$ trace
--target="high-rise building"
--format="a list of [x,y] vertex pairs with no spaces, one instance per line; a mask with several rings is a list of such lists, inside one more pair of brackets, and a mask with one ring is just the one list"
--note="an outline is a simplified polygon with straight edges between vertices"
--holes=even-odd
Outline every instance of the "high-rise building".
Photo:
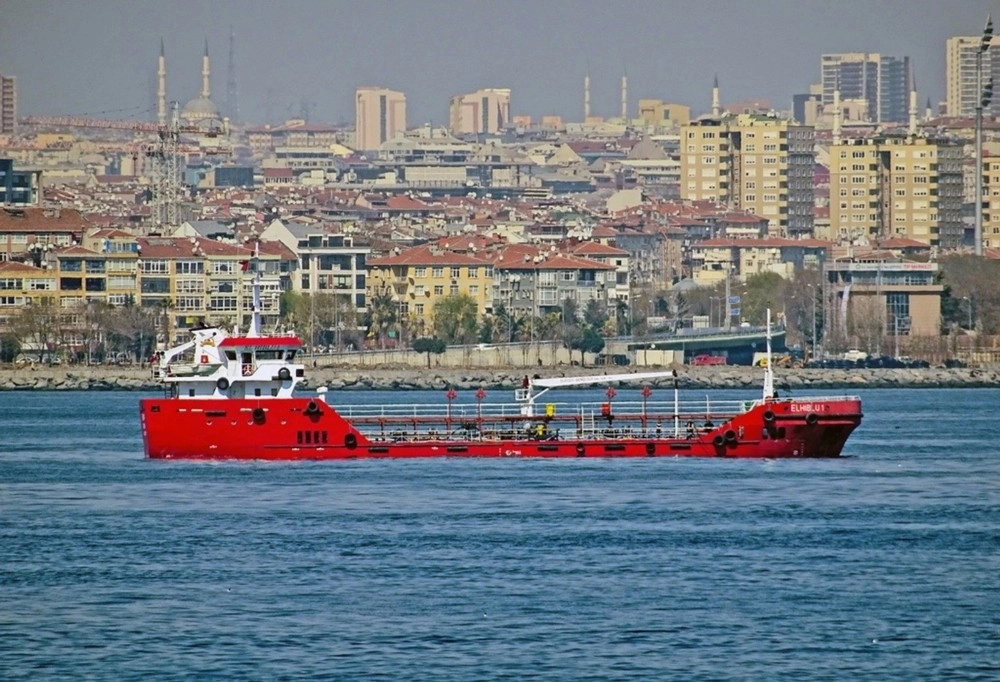
[[769,230],[774,236],[809,237],[813,232],[814,174],[814,129],[770,115],[742,114],[700,119],[681,128],[681,198],[692,200],[709,200],[729,204],[735,210],[747,211],[769,220]]
[[450,127],[453,134],[493,134],[510,126],[510,89],[489,88],[470,93],[452,97],[450,103]]
[[[946,115],[951,116],[973,116],[980,97],[981,86],[989,82],[992,73],[1000,73],[1000,39],[994,38],[988,51],[982,56],[981,71],[981,83],[977,85],[977,60],[983,39],[978,36],[956,36],[946,40]],[[995,97],[987,112],[991,115],[1000,115],[1000,98]]]
[[395,137],[406,130],[406,98],[404,93],[377,87],[361,87],[356,90],[356,132],[355,147],[360,150],[377,150],[382,143]]
[[6,77],[0,74],[0,134],[11,134],[15,132],[17,127],[17,102],[16,81],[16,77]]
[[822,54],[821,61],[821,75],[822,103],[829,106],[833,104],[834,92],[839,87],[841,101],[857,100],[863,102],[867,110],[867,120],[882,123],[906,123],[908,116],[908,98],[910,86],[911,68],[909,56],[900,58],[871,53]]
[[943,248],[955,248],[962,245],[964,234],[962,215],[963,191],[962,145],[954,140],[895,133],[860,139],[847,140],[830,146],[830,218],[832,235],[838,238],[855,240],[862,238],[872,239],[907,238]]

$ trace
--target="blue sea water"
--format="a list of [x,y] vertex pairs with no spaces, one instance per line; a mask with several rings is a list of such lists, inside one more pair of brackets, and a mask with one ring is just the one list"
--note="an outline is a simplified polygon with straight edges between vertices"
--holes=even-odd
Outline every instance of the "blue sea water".
[[[137,409],[138,393],[0,392],[0,679],[579,680],[1000,680],[1000,450],[997,446],[999,390],[861,390],[866,418],[839,460],[787,461],[644,459],[358,461],[284,464],[160,462],[143,460]],[[440,392],[358,393],[340,395],[345,402],[440,401]]]

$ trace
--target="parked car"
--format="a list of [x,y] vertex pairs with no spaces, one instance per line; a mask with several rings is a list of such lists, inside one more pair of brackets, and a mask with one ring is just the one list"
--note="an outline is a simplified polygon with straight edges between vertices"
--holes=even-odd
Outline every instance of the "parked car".
[[850,349],[844,353],[844,359],[850,361],[856,362],[859,361],[863,361],[868,359],[868,353],[857,349]]

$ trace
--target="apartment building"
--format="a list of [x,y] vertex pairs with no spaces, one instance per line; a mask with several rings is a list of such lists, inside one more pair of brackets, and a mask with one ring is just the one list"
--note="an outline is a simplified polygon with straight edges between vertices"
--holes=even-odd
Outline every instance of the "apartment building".
[[830,146],[830,232],[834,238],[856,240],[863,237],[870,240],[904,238],[943,248],[961,247],[964,235],[962,216],[963,190],[962,147],[960,142],[946,138],[933,138],[904,134],[885,134],[869,138],[849,140]]
[[274,220],[261,232],[261,239],[279,241],[298,257],[298,277],[291,282],[293,290],[308,294],[331,294],[349,304],[352,310],[363,312],[366,306],[366,288],[367,260],[371,252],[369,244],[357,243],[354,236],[346,235],[323,224],[304,224]]
[[770,115],[741,114],[736,116],[728,115],[721,118],[703,118],[681,128],[681,176],[680,191],[682,199],[714,201],[768,219],[770,235],[797,238],[811,235],[813,229],[814,175],[814,128]]
[[510,126],[510,100],[511,90],[503,88],[486,88],[472,93],[457,95],[451,98],[449,112],[450,130],[454,135],[475,134],[495,134]]
[[254,266],[261,275],[262,289],[262,322],[265,329],[275,328],[279,322],[281,293],[290,289],[292,274],[296,265],[296,258],[278,242],[261,242],[257,259],[251,246],[197,238],[139,237],[137,241],[139,257],[137,261],[136,302],[143,308],[162,310],[167,346],[187,341],[190,327],[205,322],[234,326],[244,330],[249,328],[252,312],[252,273]]
[[464,253],[453,252],[436,244],[429,244],[396,252],[388,256],[368,261],[367,295],[369,300],[386,295],[390,296],[396,307],[400,320],[405,320],[416,335],[432,334],[434,304],[446,296],[465,294],[475,300],[480,316],[492,307],[493,262]]
[[984,247],[989,248],[1000,249],[1000,145],[991,145],[992,149],[984,155],[982,162],[983,184],[983,216],[982,235]]
[[[988,51],[981,55],[980,50],[982,43],[982,36],[956,36],[946,40],[946,112],[947,116],[964,117],[973,116],[980,100],[982,85],[989,82],[992,74],[1000,74],[1000,38],[994,37]],[[990,116],[1000,115],[1000,98],[995,97],[987,111]],[[981,59],[981,81],[977,82],[977,62]]]
[[821,61],[821,81],[822,103],[826,106],[833,106],[834,92],[839,89],[841,102],[855,101],[863,103],[866,110],[866,121],[903,123],[908,120],[908,99],[911,69],[909,56],[900,58],[873,53],[822,54]]
[[376,150],[384,142],[406,131],[406,98],[404,93],[377,87],[363,87],[356,90],[356,121],[354,145],[356,149],[364,151]]
[[12,134],[16,132],[17,126],[17,99],[16,78],[0,74],[0,134]]

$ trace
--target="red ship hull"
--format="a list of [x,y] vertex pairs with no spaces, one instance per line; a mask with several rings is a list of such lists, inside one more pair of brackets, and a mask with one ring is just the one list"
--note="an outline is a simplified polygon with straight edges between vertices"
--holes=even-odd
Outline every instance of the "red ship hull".
[[312,460],[374,458],[463,457],[659,457],[807,458],[839,456],[847,439],[862,419],[860,400],[854,397],[759,401],[747,410],[707,424],[701,415],[685,415],[667,412],[618,415],[588,432],[576,417],[548,418],[511,416],[500,419],[474,417],[346,418],[325,402],[303,398],[271,399],[144,399],[140,406],[145,454],[152,459]]

